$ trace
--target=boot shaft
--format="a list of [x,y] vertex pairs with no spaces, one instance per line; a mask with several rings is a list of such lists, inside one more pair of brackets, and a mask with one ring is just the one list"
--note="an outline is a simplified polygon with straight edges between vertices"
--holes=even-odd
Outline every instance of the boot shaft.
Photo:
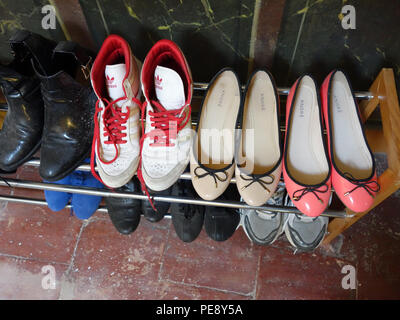
[[70,41],[61,41],[54,49],[51,58],[51,67],[52,73],[44,73],[40,71],[37,61],[31,62],[36,75],[41,81],[41,88],[43,97],[46,103],[46,107],[51,107],[50,104],[79,102],[82,98],[82,93],[87,92],[88,88],[90,91],[89,72],[90,65],[93,58],[94,54],[75,43]]

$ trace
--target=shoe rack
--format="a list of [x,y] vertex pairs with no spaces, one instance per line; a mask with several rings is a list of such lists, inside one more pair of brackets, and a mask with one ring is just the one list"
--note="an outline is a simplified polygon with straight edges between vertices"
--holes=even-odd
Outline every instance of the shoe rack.
[[[323,242],[328,243],[396,191],[400,188],[400,112],[393,71],[392,69],[382,69],[378,76],[368,91],[361,91],[355,92],[356,98],[360,99],[360,109],[364,121],[366,121],[375,109],[379,106],[382,123],[382,130],[376,130],[371,133],[367,132],[367,138],[371,147],[374,152],[383,152],[387,153],[389,168],[378,178],[381,188],[375,199],[373,207],[368,211],[360,213],[354,213],[347,209],[343,211],[333,210],[329,208],[321,215],[332,218],[328,226],[328,232]],[[0,186],[7,186],[11,188],[19,188],[56,191],[85,194],[106,197],[122,197],[138,199],[147,201],[147,196],[143,194],[74,186],[24,180],[1,177]],[[294,214],[302,214],[294,207],[265,205],[260,207],[249,206],[245,202],[220,200],[208,201],[197,198],[189,198],[173,196],[154,196],[155,201],[233,208],[238,209],[255,209]],[[0,195],[0,200],[28,204],[48,206],[46,201],[37,199]],[[201,95],[207,87],[208,83],[194,83],[194,89],[197,94]],[[23,164],[25,166],[40,167],[40,159],[33,159]],[[283,96],[288,95],[290,88],[278,88],[279,94]],[[90,166],[84,163],[76,169],[90,172]],[[179,179],[190,180],[190,173],[183,173]],[[101,206],[98,211],[106,213],[107,209]],[[230,183],[235,183],[235,177]]]

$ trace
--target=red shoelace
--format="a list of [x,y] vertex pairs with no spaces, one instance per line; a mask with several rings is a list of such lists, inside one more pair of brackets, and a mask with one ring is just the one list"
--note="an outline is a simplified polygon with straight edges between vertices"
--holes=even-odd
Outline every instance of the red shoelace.
[[[169,140],[176,139],[179,131],[185,127],[189,120],[191,112],[191,105],[184,105],[181,109],[167,111],[160,103],[151,100],[151,105],[157,110],[153,111],[149,111],[150,121],[151,125],[154,129],[145,134],[145,130],[144,121],[146,117],[145,113],[147,105],[147,100],[141,107],[142,136],[140,140],[140,159],[137,174],[139,180],[141,184],[142,189],[146,194],[153,209],[157,212],[151,197],[144,181],[141,168],[142,160],[142,152],[144,140],[148,137],[154,140],[149,146],[155,147],[159,146],[170,147],[175,145]],[[187,106],[188,110],[184,111]]]
[[[92,173],[95,178],[104,184],[105,184],[96,172],[95,169],[95,152],[97,149],[97,154],[100,161],[105,164],[111,164],[118,158],[119,154],[118,144],[125,144],[127,134],[122,132],[126,127],[126,123],[129,118],[130,110],[128,107],[126,112],[122,112],[122,108],[118,106],[114,106],[116,103],[125,99],[125,97],[122,97],[110,102],[106,99],[100,99],[96,101],[94,120],[94,131],[90,164]],[[115,149],[115,155],[113,159],[106,161],[100,156],[100,146],[101,142],[100,135],[100,125],[98,119],[98,114],[104,109],[99,106],[101,100],[107,103],[100,121],[103,121],[104,131],[103,136],[108,139],[103,143],[108,144],[113,144]],[[132,101],[141,106],[140,101],[136,98],[132,98]]]

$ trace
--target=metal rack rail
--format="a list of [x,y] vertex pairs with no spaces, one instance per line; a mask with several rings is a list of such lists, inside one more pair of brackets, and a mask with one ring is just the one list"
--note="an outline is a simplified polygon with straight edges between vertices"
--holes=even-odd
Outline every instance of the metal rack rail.
[[[363,100],[368,100],[373,98],[373,96],[371,92],[365,91],[356,91],[358,92],[354,92],[356,98]],[[208,83],[199,82],[195,82],[194,84],[193,82],[193,89],[199,91],[201,94],[201,92],[206,90],[208,85]],[[289,94],[290,88],[286,87],[280,87],[278,88],[277,88],[279,95],[286,96]],[[7,111],[7,104],[5,103],[0,103],[0,111]],[[244,89],[244,86],[242,86],[242,89]]]
[[[105,197],[132,198],[142,200],[147,200],[147,196],[143,194],[111,190],[85,187],[77,187],[68,185],[31,181],[9,178],[0,181],[0,186],[8,186],[14,188],[25,188],[37,190],[44,190],[83,194]],[[198,205],[233,208],[234,209],[251,209],[266,210],[274,212],[282,212],[292,214],[302,214],[296,207],[274,206],[266,205],[258,207],[248,205],[239,201],[218,200],[210,201],[183,197],[169,196],[153,196],[155,201],[175,203],[180,203]],[[25,198],[21,198],[10,196],[0,196],[0,200],[4,200],[12,202],[27,203],[44,204],[37,199]],[[323,216],[344,218],[346,215],[344,211],[339,211],[328,209],[323,213]]]
[[[366,100],[372,99],[374,95],[370,92],[366,91],[357,91],[353,93],[357,99]],[[193,89],[195,90],[204,91],[208,88],[208,83],[198,82],[194,82],[193,85]],[[289,94],[290,88],[288,87],[278,87],[277,90],[279,95],[287,96]],[[242,85],[242,90],[246,87]]]
[[[38,190],[45,190],[65,192],[99,196],[106,197],[117,197],[138,199],[143,200],[147,200],[147,196],[142,194],[103,189],[83,187],[77,187],[69,185],[56,184],[43,182],[32,181],[3,177],[3,180],[0,180],[0,186],[6,186],[14,188],[22,188]],[[210,201],[199,199],[171,196],[161,196],[155,195],[154,201],[210,206],[234,208],[235,209],[253,209],[292,214],[302,214],[296,207],[266,205],[258,207],[251,206],[239,201],[218,200]],[[47,206],[47,202],[43,200],[5,195],[0,195],[0,200],[4,201],[28,204]],[[351,218],[352,216],[343,211],[328,209],[321,215],[336,218]],[[369,92],[359,91],[361,92],[355,92],[355,96],[359,99],[369,100],[374,96]],[[204,83],[194,82],[194,90],[201,91],[206,90],[208,84]],[[33,159],[23,164],[25,166],[40,167],[40,159]],[[86,164],[82,164],[75,170],[84,171],[90,171],[90,165]],[[279,95],[288,95],[290,88],[278,88]],[[183,173],[179,179],[187,180],[191,179],[190,173]],[[101,207],[97,211],[103,212],[107,212],[107,208]],[[0,110],[7,110],[6,106],[0,104]],[[234,176],[230,183],[236,183]],[[281,131],[285,131],[285,127],[281,127]],[[171,216],[165,215],[168,219]],[[69,204],[66,208],[70,208]]]

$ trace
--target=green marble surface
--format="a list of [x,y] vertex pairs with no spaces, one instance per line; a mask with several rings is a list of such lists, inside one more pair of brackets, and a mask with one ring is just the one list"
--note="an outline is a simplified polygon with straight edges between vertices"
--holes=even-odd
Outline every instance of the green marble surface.
[[[273,72],[280,86],[291,86],[296,78],[305,73],[311,73],[320,85],[328,73],[335,68],[342,68],[347,72],[354,89],[367,90],[379,72],[382,67],[389,67],[394,69],[398,90],[400,81],[400,1],[393,0],[287,0],[277,45],[273,67]],[[356,30],[343,30],[341,23],[341,8],[347,4],[354,5],[356,12]]]
[[[343,68],[348,74],[355,89],[366,91],[382,67],[394,68],[398,89],[400,81],[400,0],[286,0],[280,31],[278,37],[272,71],[279,86],[290,86],[296,78],[305,73],[311,73],[319,84],[333,68]],[[209,81],[218,70],[227,66],[234,67],[244,84],[247,79],[249,64],[250,41],[256,0],[79,0],[96,46],[99,48],[108,34],[115,33],[125,37],[130,43],[136,56],[143,60],[148,51],[157,40],[164,38],[173,40],[181,47],[189,62],[195,81]],[[11,58],[7,40],[15,30],[25,28],[55,40],[65,40],[64,34],[59,24],[55,30],[45,30],[41,29],[42,5],[49,4],[48,0],[0,0],[0,60],[5,61]],[[353,5],[356,10],[356,30],[344,30],[341,25],[341,8],[347,4]]]
[[0,0],[0,60],[5,63],[11,60],[12,56],[9,47],[8,40],[14,32],[20,29],[27,29],[40,34],[45,37],[58,41],[65,40],[64,34],[57,21],[56,22],[56,30],[49,29],[45,31],[42,27],[41,22],[44,16],[41,12],[42,6],[49,4],[49,2],[45,0]]
[[248,73],[249,48],[255,0],[138,0],[80,0],[80,2],[97,46],[101,45],[107,34],[116,33],[127,39],[132,46],[134,53],[139,59],[143,59],[154,43],[160,39],[164,38],[173,40],[180,46],[187,58],[191,67],[193,75],[196,81],[209,81],[218,70],[227,66],[235,68],[244,82]]

